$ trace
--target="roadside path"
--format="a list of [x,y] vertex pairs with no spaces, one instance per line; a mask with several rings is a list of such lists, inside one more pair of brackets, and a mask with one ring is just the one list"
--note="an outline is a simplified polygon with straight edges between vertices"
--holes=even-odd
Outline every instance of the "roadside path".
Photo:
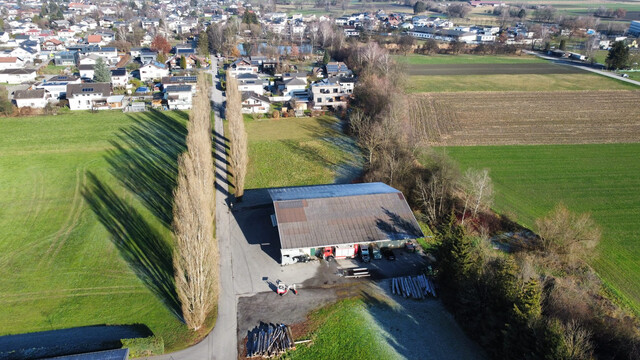
[[618,80],[640,86],[640,81],[633,80],[628,78],[624,78],[612,72],[595,69],[588,66],[580,65],[577,63],[570,61],[561,60],[557,58],[544,55],[537,52],[530,51],[525,49],[524,52],[538,57],[544,59],[549,60],[555,63],[560,64],[571,66],[577,68],[612,78]]
[[218,302],[218,313],[214,329],[199,343],[186,349],[177,352],[156,357],[153,359],[166,360],[203,360],[218,359],[222,360],[237,359],[237,297],[233,279],[232,250],[230,231],[230,225],[232,217],[227,203],[228,197],[228,184],[223,180],[227,178],[226,169],[226,151],[224,143],[224,127],[221,117],[224,107],[224,98],[221,91],[217,87],[217,64],[213,63],[210,71],[213,82],[211,89],[211,99],[214,112],[214,137],[216,177],[216,235],[220,256],[220,292]]

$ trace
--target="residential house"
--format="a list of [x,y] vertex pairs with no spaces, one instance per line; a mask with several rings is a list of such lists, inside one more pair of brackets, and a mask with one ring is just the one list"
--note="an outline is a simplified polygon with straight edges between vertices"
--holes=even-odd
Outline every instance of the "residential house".
[[96,55],[92,54],[90,55],[85,55],[79,56],[78,61],[78,66],[83,65],[95,65],[97,61],[100,57]]
[[42,47],[43,50],[50,51],[60,51],[65,50],[65,47],[63,42],[57,39],[53,38],[44,41]]
[[92,55],[96,55],[100,57],[109,65],[116,64],[119,60],[117,49],[114,47],[105,47],[95,48],[96,47],[88,49],[88,54]]
[[21,59],[17,57],[0,57],[0,70],[10,69],[14,69],[23,68],[24,66],[24,61]]
[[477,33],[454,30],[441,29],[426,27],[417,27],[407,33],[415,38],[426,39],[433,39],[446,42],[452,42],[456,41],[459,42],[472,43],[477,40]]
[[5,51],[5,56],[16,57],[20,58],[28,63],[33,63],[37,56],[39,51],[30,47],[25,46],[21,46],[13,49]]
[[66,97],[69,102],[69,106],[70,110],[91,110],[101,106],[106,103],[108,97],[111,96],[111,84],[107,83],[85,83],[81,84],[71,84],[67,85]]
[[301,93],[306,91],[307,85],[306,76],[304,77],[294,77],[284,80],[284,78],[280,89],[279,89],[282,93],[282,95],[289,98],[295,96],[296,93]]
[[10,36],[8,32],[2,31],[0,31],[0,43],[6,43],[10,40]]
[[36,90],[17,90],[14,92],[13,99],[15,103],[18,108],[26,107],[37,108],[44,108],[48,102],[47,99],[48,93],[43,89],[38,89]]
[[263,113],[268,113],[270,109],[270,102],[268,98],[264,96],[256,94],[252,92],[242,92],[242,113],[253,114]]
[[21,68],[23,69],[10,69],[0,70],[0,83],[19,84],[31,81],[35,81],[36,75],[36,69],[27,69]]
[[335,77],[330,79],[324,79],[315,83],[311,84],[311,99],[315,104],[316,109],[323,106],[336,108],[337,107],[345,107],[347,103],[347,100],[350,94],[344,92],[343,85],[342,87]]
[[101,46],[107,44],[102,40],[102,36],[100,35],[93,34],[88,36],[87,39],[86,43],[90,45],[92,45]]
[[111,83],[114,88],[125,88],[129,80],[129,76],[127,70],[124,68],[119,68],[117,69],[111,70]]
[[95,72],[95,65],[91,65],[87,64],[88,65],[83,64],[78,66],[79,74],[80,72],[80,77],[83,79],[93,79]]
[[[141,50],[139,54],[140,61],[142,64],[146,64],[157,61],[157,57],[158,53],[154,51],[148,50]],[[133,57],[133,52],[132,55]]]
[[76,65],[76,61],[77,53],[76,51],[60,51],[62,52],[55,53],[54,56],[54,64],[57,66],[72,66]]
[[164,64],[155,61],[144,65],[139,69],[139,77],[141,81],[150,81],[155,79],[159,79],[165,76],[169,76],[169,71],[168,67]]
[[350,76],[352,73],[344,62],[330,62],[325,66],[325,70],[327,77],[336,76]]
[[54,101],[59,99],[63,99],[66,97],[67,85],[72,84],[80,84],[82,80],[78,77],[74,76],[59,75],[51,78],[41,83],[37,83],[33,86],[35,90],[36,89],[44,89],[49,95],[49,101]]
[[253,92],[259,95],[264,95],[264,88],[268,85],[268,81],[259,78],[259,76],[255,74],[249,74],[243,73],[245,74],[238,74],[236,77],[238,81],[238,90],[242,92]]
[[191,85],[168,85],[164,90],[164,98],[166,102],[167,107],[171,110],[185,110],[191,108],[193,95]]
[[171,85],[190,85],[192,89],[192,93],[196,93],[197,77],[195,76],[166,76],[161,79],[163,89]]
[[243,58],[240,58],[235,61],[229,65],[228,71],[229,75],[233,76],[237,76],[239,74],[258,74],[258,65],[251,64],[251,61]]

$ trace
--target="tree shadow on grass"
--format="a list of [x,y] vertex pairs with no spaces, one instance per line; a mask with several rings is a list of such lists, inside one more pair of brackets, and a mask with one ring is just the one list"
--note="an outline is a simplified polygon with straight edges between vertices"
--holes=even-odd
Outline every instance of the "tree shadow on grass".
[[[138,198],[147,209],[167,228],[171,228],[173,217],[173,192],[177,182],[178,166],[177,157],[186,150],[186,113],[180,112],[173,116],[157,111],[151,111],[131,117],[134,124],[119,131],[116,140],[110,141],[114,149],[109,151],[106,157],[112,175],[127,189]],[[88,204],[111,235],[111,239],[131,268],[153,293],[159,297],[176,317],[182,320],[180,303],[176,294],[173,269],[172,248],[165,238],[154,228],[147,221],[138,210],[94,174],[88,173],[88,184],[82,192]]]
[[149,225],[142,215],[133,206],[126,202],[107,185],[102,182],[92,173],[87,173],[88,183],[83,192],[84,197],[92,210],[111,235],[111,240],[132,269],[151,291],[160,298],[174,315],[182,321],[181,306],[175,288],[172,258],[172,250],[158,231]]
[[[141,199],[147,208],[167,227],[171,227],[173,207],[173,191],[176,185],[178,169],[177,157],[186,150],[186,125],[179,120],[157,111],[150,111],[139,117],[132,118],[135,124],[129,128],[122,129],[118,135],[118,139],[111,142],[115,149],[108,152],[107,160],[111,167],[111,172],[124,186]],[[181,111],[178,115],[184,119],[189,116]]]

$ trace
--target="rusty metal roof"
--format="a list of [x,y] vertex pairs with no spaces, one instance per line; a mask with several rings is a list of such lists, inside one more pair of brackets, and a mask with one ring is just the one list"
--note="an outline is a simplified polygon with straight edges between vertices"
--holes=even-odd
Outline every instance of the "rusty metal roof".
[[274,189],[269,190],[273,198],[281,245],[285,249],[314,247],[388,240],[413,239],[424,236],[413,214],[402,193],[393,188],[381,183],[329,185]]

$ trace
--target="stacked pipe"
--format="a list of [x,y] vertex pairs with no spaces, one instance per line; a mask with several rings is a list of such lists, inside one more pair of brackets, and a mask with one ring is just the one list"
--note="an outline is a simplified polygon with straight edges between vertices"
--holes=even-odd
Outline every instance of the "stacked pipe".
[[295,349],[295,343],[294,343],[290,328],[284,324],[262,324],[253,330],[247,340],[247,357],[250,358],[258,357],[269,358],[278,356],[290,349]]
[[430,278],[422,274],[417,276],[411,276],[392,278],[391,283],[391,290],[394,295],[401,295],[406,298],[412,298],[421,300],[429,296],[436,297],[436,291],[435,286],[431,278]]

